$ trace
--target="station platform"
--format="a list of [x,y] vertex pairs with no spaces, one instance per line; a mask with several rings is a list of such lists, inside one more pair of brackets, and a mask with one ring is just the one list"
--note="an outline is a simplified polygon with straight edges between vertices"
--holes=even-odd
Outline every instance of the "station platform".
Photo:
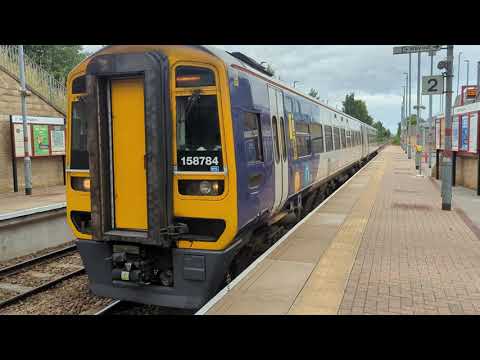
[[441,211],[440,189],[430,178],[417,176],[413,159],[409,160],[399,146],[387,146],[345,184],[291,230],[202,308],[197,315],[247,314],[480,314],[480,240],[472,228],[472,224],[465,212],[455,208],[451,211]]
[[33,188],[33,192],[31,196],[26,196],[23,191],[14,193],[0,193],[0,221],[18,217],[65,207],[66,205],[65,185],[59,185],[57,186]]

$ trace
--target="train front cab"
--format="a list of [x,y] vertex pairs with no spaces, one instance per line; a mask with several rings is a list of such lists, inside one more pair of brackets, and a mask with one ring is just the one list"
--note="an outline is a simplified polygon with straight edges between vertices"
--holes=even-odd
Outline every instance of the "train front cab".
[[[238,248],[238,242],[230,244],[235,237],[237,216],[235,158],[226,71],[223,63],[205,52],[186,47],[160,47],[153,49],[113,47],[99,53],[72,71],[68,79],[69,98],[67,174],[67,207],[68,221],[78,239],[77,244],[89,277],[91,291],[98,295],[138,302],[185,308],[198,308],[211,297],[222,283],[229,263]],[[73,86],[80,80],[84,84],[80,91]]]

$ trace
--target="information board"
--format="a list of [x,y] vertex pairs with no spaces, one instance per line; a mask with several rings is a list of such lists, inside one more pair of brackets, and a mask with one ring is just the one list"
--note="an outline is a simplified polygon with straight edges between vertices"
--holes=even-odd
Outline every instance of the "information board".
[[51,151],[52,155],[64,155],[65,153],[65,132],[63,127],[61,126],[52,126],[50,133],[51,139],[50,137],[51,145]]
[[445,147],[445,118],[441,118],[440,121],[440,149],[442,149],[442,151]]
[[477,146],[478,142],[477,138],[478,130],[478,113],[476,112],[470,114],[469,145],[469,152],[474,153],[478,152],[477,151]]
[[[55,156],[60,155],[65,155],[65,122],[63,118],[27,116],[27,122],[29,149],[29,155],[33,157]],[[11,115],[12,142],[14,143],[13,149],[14,153],[13,156],[17,158],[24,157],[23,120],[22,116],[18,115]]]
[[[25,156],[24,149],[24,143],[23,124],[13,124],[14,149],[16,157],[23,157]],[[31,129],[30,125],[27,125],[28,147],[29,154],[31,157],[32,153],[31,130]]]
[[33,125],[33,136],[34,152],[34,156],[46,156],[50,155],[49,143],[49,139],[48,132],[49,132],[48,125]]
[[461,130],[461,150],[464,151],[468,151],[468,141],[469,135],[468,120],[468,116],[469,115],[466,114],[462,115]]
[[435,139],[436,149],[440,149],[440,119],[435,119]]
[[453,118],[452,127],[452,151],[458,151],[459,139],[459,120],[458,116],[456,116]]

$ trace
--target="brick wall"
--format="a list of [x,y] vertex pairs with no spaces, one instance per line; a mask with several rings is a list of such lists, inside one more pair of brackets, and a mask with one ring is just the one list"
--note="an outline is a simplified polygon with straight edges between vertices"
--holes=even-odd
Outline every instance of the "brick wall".
[[[12,164],[11,160],[12,152],[9,115],[21,115],[21,100],[19,90],[20,84],[14,79],[0,69],[0,140],[0,181],[0,192],[13,192]],[[41,158],[32,158],[32,180],[33,188],[63,184],[63,173],[62,156],[57,157]],[[33,94],[27,98],[27,115],[32,116],[65,117],[59,112],[39,97]],[[23,159],[17,160],[17,169],[19,190],[22,190],[24,186],[23,171]]]

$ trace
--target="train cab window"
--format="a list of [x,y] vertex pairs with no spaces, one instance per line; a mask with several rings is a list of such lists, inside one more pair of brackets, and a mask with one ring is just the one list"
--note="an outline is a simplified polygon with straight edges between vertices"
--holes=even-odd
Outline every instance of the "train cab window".
[[185,151],[191,154],[198,153],[204,154],[214,158],[217,166],[221,163],[221,140],[219,126],[219,121],[217,103],[217,97],[214,95],[202,95],[195,91],[191,96],[176,96],[176,130],[177,156],[181,159],[186,157]]
[[334,142],[335,150],[339,150],[340,148],[340,131],[338,127],[333,127],[334,138]]
[[71,125],[71,150],[70,169],[89,170],[89,156],[87,148],[87,120],[81,115],[80,106],[80,102],[72,102]]
[[244,131],[244,136],[246,149],[247,161],[250,163],[263,162],[263,154],[262,139],[260,125],[260,118],[259,114],[255,113],[245,112]]
[[346,133],[345,129],[340,129],[341,136],[341,140],[342,146],[343,149],[347,147],[346,142]]
[[324,152],[324,145],[323,132],[322,125],[317,123],[312,123],[311,126],[312,146],[312,150],[315,154]]
[[186,66],[178,66],[176,69],[176,88],[189,87],[196,87],[215,86],[215,77],[213,71],[209,69],[205,68]]
[[325,144],[326,152],[332,151],[333,149],[332,126],[325,125],[324,129],[325,131]]

